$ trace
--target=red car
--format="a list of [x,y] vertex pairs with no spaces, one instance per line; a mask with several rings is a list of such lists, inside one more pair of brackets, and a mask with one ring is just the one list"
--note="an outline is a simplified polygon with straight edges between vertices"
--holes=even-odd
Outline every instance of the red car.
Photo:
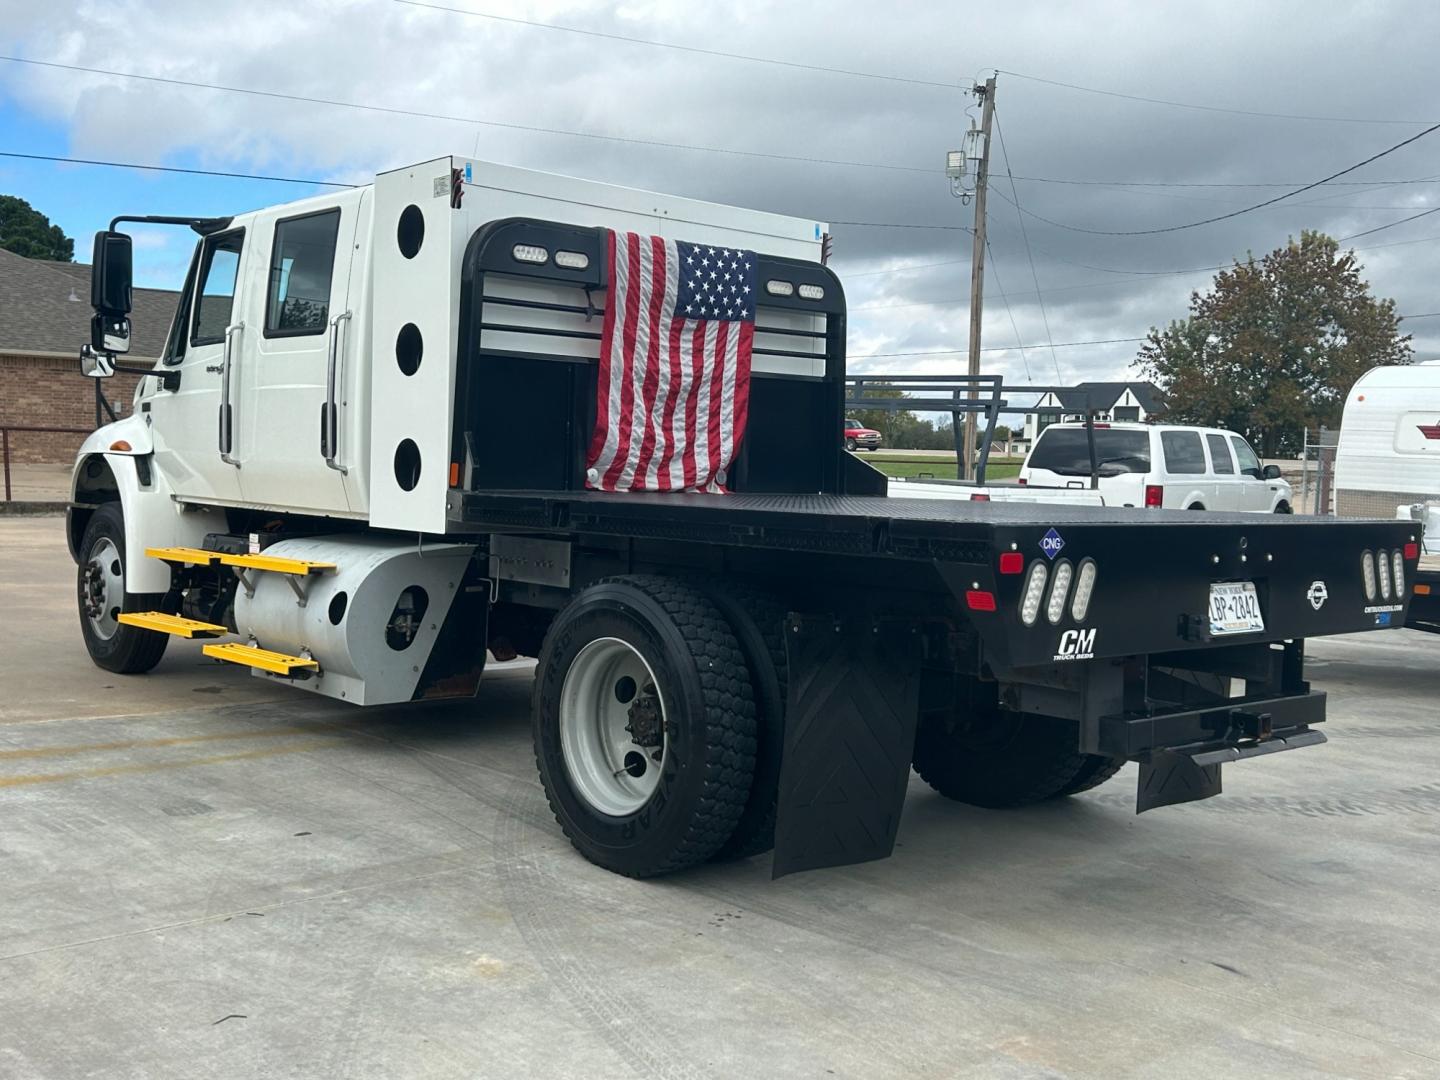
[[858,420],[845,419],[843,432],[844,446],[847,451],[866,450],[877,450],[881,442],[881,432],[863,426]]

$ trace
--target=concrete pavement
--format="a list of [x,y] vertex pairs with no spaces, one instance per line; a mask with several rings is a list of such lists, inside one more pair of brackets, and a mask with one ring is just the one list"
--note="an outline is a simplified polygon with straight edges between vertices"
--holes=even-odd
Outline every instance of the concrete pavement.
[[1219,799],[1133,816],[1133,768],[1092,794],[1021,811],[989,812],[949,803],[914,782],[893,859],[770,882],[764,857],[647,883],[618,878],[586,864],[559,835],[536,781],[526,716],[531,677],[525,663],[496,671],[475,703],[361,710],[267,684],[201,658],[197,644],[176,643],[155,674],[118,678],[89,665],[74,622],[73,575],[57,518],[0,520],[0,1077],[12,1078],[647,1077],[1432,1077],[1440,1075],[1440,857],[1440,720],[1434,715],[1437,639],[1397,630],[1313,644],[1313,680],[1331,693],[1330,745],[1231,766]]

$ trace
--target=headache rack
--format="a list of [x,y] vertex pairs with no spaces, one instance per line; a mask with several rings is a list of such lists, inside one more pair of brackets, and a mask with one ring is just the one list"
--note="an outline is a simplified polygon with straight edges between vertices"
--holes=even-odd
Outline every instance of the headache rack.
[[[595,422],[599,346],[607,286],[607,229],[511,217],[487,224],[469,239],[462,266],[451,486],[464,493],[583,491],[587,451]],[[733,491],[755,493],[883,493],[883,478],[844,453],[840,428],[845,390],[845,300],[838,277],[818,263],[758,253],[757,304],[748,426],[727,481]],[[775,295],[765,287],[771,281],[790,283],[789,295]]]

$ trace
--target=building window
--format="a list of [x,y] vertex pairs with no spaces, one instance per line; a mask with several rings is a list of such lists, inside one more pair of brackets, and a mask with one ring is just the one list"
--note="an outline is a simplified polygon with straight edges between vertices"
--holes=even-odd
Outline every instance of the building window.
[[1058,411],[1041,411],[1036,414],[1036,431],[1037,435],[1052,424],[1060,422],[1062,414]]
[[1118,406],[1113,409],[1113,419],[1118,422],[1130,421],[1131,422],[1138,422],[1140,418],[1138,406]]
[[269,275],[265,331],[267,337],[323,334],[327,324],[340,214],[339,208],[276,223]]

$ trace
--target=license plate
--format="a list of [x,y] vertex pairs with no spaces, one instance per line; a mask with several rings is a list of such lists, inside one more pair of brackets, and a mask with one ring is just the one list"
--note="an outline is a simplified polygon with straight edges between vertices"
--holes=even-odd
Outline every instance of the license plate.
[[1216,636],[1263,631],[1265,627],[1255,586],[1252,582],[1226,582],[1210,584],[1210,634]]

